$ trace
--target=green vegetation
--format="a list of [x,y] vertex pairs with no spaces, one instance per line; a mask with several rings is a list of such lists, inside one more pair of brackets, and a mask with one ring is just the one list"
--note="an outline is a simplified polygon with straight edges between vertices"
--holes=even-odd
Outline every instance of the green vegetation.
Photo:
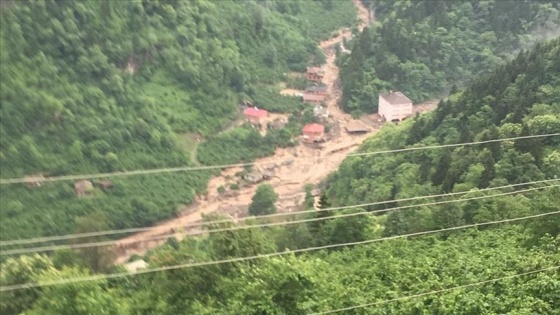
[[[40,173],[49,176],[185,166],[218,161],[209,153],[223,143],[221,137],[212,137],[239,115],[238,104],[248,98],[271,110],[293,112],[302,106],[295,100],[274,95],[267,85],[285,79],[285,73],[303,70],[309,61],[320,62],[325,58],[316,46],[318,40],[337,28],[354,23],[356,9],[351,1],[207,1],[64,1],[41,0],[37,1],[13,1],[1,11],[0,58],[2,69],[0,144],[0,170],[3,179]],[[50,183],[31,189],[18,185],[0,186],[2,214],[0,240],[71,233],[74,229],[75,218],[99,211],[106,216],[110,228],[145,226],[174,215],[181,205],[190,203],[196,194],[205,190],[210,172],[199,172],[113,179],[114,188],[106,191],[97,188],[92,195],[78,199],[73,192],[72,183]],[[256,147],[252,153],[235,153],[236,147],[220,146],[220,153],[235,162],[269,154],[279,142],[288,145],[291,136],[275,130],[267,139],[268,144]],[[250,132],[237,130],[228,135],[234,143],[242,143]],[[195,139],[199,135],[211,139],[201,149],[199,158]],[[185,134],[193,135],[188,143]]]
[[301,98],[296,97],[284,96],[279,94],[280,91],[271,88],[263,87],[259,87],[254,89],[253,94],[253,98],[254,104],[260,108],[265,109],[272,112],[277,112],[294,113],[301,112],[305,107],[305,106]]
[[[94,282],[82,282],[0,293],[0,312],[8,314],[91,314],[106,310],[106,314],[307,314],[371,303],[379,303],[372,307],[353,309],[354,314],[560,314],[558,270],[514,276],[546,268],[557,267],[560,260],[560,215],[544,217],[405,238],[396,238],[365,244],[295,254],[287,252],[282,256],[176,269]],[[559,211],[560,187],[544,187],[540,190],[490,198],[397,210],[381,215],[368,214],[372,207],[313,212],[307,215],[292,215],[293,219],[321,218],[325,220],[278,226],[238,229],[212,233],[178,242],[172,239],[143,257],[151,268],[259,255],[292,249],[377,239],[385,235],[396,235]],[[347,158],[327,183],[328,190],[320,196],[320,208],[411,197],[444,192],[467,192],[453,199],[479,197],[488,194],[479,189],[554,177],[558,175],[560,143],[558,136],[459,147]],[[511,62],[442,102],[437,110],[398,126],[389,125],[362,146],[361,151],[393,149],[409,146],[443,144],[560,131],[560,39],[538,45],[532,52],[523,52]],[[87,256],[73,258],[70,251],[53,258],[36,255],[7,259],[0,267],[0,285],[6,285],[89,275]],[[261,185],[254,197],[253,214],[269,208],[276,196],[270,185]],[[209,223],[222,218],[208,216],[206,230],[231,228],[235,223]],[[423,200],[392,202],[389,206],[421,204]],[[256,218],[245,223],[252,225],[270,220]],[[390,301],[418,294],[415,298]],[[91,217],[79,221],[84,225]],[[463,288],[441,292],[459,286]],[[498,281],[487,280],[508,277]]]
[[273,188],[270,184],[262,184],[258,186],[248,210],[250,215],[256,216],[263,215],[267,215],[275,213],[277,209],[276,210],[275,202],[277,201],[278,197]]
[[401,90],[414,101],[418,102],[444,94],[455,84],[462,86],[468,81],[485,74],[511,57],[511,52],[528,47],[537,39],[559,33],[560,25],[560,7],[558,1],[501,0],[481,1],[407,1],[367,0],[366,4],[375,7],[378,21],[354,39],[351,45],[345,46],[353,52],[349,55],[344,55],[337,61],[341,66],[340,76],[343,89],[342,107],[349,112],[375,112],[377,108],[378,93],[390,90]]
[[[544,44],[538,44],[533,51],[520,53],[511,63],[496,69],[493,73],[469,86],[465,91],[452,94],[447,101],[441,101],[436,111],[429,115],[420,116],[400,126],[388,125],[381,130],[378,137],[368,139],[361,148],[362,152],[394,149],[409,146],[423,146],[489,140],[510,137],[556,133],[560,132],[560,64],[560,38]],[[388,157],[380,155],[364,156],[346,159],[330,180],[329,198],[335,205],[356,204],[425,195],[452,192],[469,192],[468,196],[477,196],[496,193],[477,193],[477,189],[555,178],[558,174],[560,140],[558,136],[489,143],[481,145],[397,153]],[[464,223],[474,223],[494,219],[513,217],[540,211],[534,204],[538,198],[551,198],[552,193],[549,189],[535,194],[533,200],[518,196],[503,197],[500,201],[476,202],[440,207],[424,207],[418,210],[398,211],[389,214],[385,234],[389,235],[434,228],[441,228]],[[507,212],[501,211],[509,205],[513,205]]]

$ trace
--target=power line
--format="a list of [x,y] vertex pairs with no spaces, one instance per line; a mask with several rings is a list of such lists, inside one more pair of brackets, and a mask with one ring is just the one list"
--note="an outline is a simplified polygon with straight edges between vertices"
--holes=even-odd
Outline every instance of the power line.
[[[376,202],[345,206],[332,207],[321,209],[315,209],[299,211],[278,213],[254,217],[250,217],[239,218],[240,222],[253,218],[258,220],[282,216],[287,216],[336,210],[356,208],[391,203],[417,200],[421,199],[443,197],[447,197],[477,192],[483,192],[536,184],[560,181],[560,179],[550,179],[548,180],[535,181],[494,187],[475,190],[442,194],[431,195],[389,200]],[[119,229],[104,231],[63,235],[59,236],[43,237],[28,239],[1,241],[0,246],[8,246],[63,240],[99,236],[149,231],[155,227],[142,227],[140,228]],[[180,225],[169,226],[170,229],[175,228],[186,228],[203,226],[207,225],[231,222],[231,219],[219,219],[221,220],[206,221]]]
[[149,273],[187,268],[199,267],[254,260],[258,259],[267,258],[319,250],[349,246],[369,244],[382,241],[438,233],[443,232],[496,224],[513,222],[547,216],[556,214],[560,214],[560,211],[551,212],[522,217],[501,220],[482,223],[478,223],[435,230],[424,231],[369,240],[327,245],[294,250],[242,257],[219,260],[202,262],[181,264],[169,266],[164,266],[155,268],[139,270],[135,272],[124,272],[109,274],[104,274],[81,277],[74,277],[70,278],[46,281],[38,283],[27,283],[4,286],[0,286],[0,292],[11,291],[20,289],[41,287],[82,282],[118,278]]
[[[100,178],[155,174],[176,172],[193,171],[216,169],[221,169],[237,167],[251,166],[256,164],[256,162],[249,162],[243,163],[216,165],[187,167],[161,168],[146,170],[123,171],[104,173],[98,173],[78,175],[71,175],[57,176],[35,179],[36,182],[51,182]],[[379,151],[346,154],[347,157],[374,155],[392,153],[423,150],[432,149],[466,146],[513,140],[536,138],[559,136],[560,133],[547,134],[523,136],[472,142],[452,144],[413,147],[400,149]],[[28,178],[22,178],[0,179],[0,185],[23,183],[27,182]],[[295,159],[314,159],[317,157],[300,157],[281,160],[279,159],[274,161],[291,161]]]
[[[521,193],[554,187],[559,187],[560,185],[551,185],[540,187],[532,188],[510,192],[469,198],[427,203],[389,208],[379,210],[358,212],[354,213],[344,214],[326,217],[312,218],[299,220],[278,222],[249,225],[239,225],[226,228],[221,228],[198,232],[184,234],[188,236],[191,236],[222,232],[276,226],[296,224],[342,218],[361,215],[368,215],[383,212],[415,208],[419,207],[471,201]],[[122,241],[116,240],[107,241],[83,243],[68,245],[55,245],[31,248],[26,248],[0,251],[0,255],[6,255],[23,254],[49,251],[67,249],[76,249],[103,246],[109,246],[117,244]],[[127,242],[126,244],[165,239],[176,235],[176,233],[170,233],[151,237],[131,242]],[[347,207],[343,207],[344,210],[352,207],[352,206]]]
[[555,267],[544,268],[537,270],[521,273],[513,275],[496,278],[454,287],[443,289],[426,292],[418,294],[412,295],[386,300],[364,304],[343,308],[327,311],[308,314],[311,315],[317,315],[330,314],[362,308],[384,304],[399,301],[410,299],[441,293],[472,287],[495,282],[503,280],[510,279],[527,275],[555,270],[560,268],[560,266],[553,266]]

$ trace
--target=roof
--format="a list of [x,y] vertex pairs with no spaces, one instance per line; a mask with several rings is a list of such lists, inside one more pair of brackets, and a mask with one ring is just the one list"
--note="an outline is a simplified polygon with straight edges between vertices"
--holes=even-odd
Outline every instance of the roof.
[[306,133],[323,133],[325,129],[326,128],[322,125],[314,123],[310,124],[308,124],[303,127],[303,132]]
[[323,101],[325,100],[325,96],[324,95],[314,94],[305,93],[303,96],[303,101]]
[[357,121],[350,121],[345,127],[348,132],[367,132],[370,130],[366,126],[361,123]]
[[125,268],[130,272],[135,272],[139,269],[144,269],[148,267],[148,265],[144,260],[140,259],[141,260],[138,260],[125,264]]
[[307,67],[307,73],[318,73],[322,72],[320,67]]
[[268,111],[251,107],[245,109],[244,113],[246,116],[257,117],[265,117],[268,115]]
[[319,86],[311,86],[306,88],[306,91],[311,92],[326,92],[327,90],[327,86],[325,85],[321,85]]
[[403,104],[412,103],[412,101],[401,92],[388,92],[390,93],[380,94],[381,98],[382,97],[388,102],[392,105],[396,105]]

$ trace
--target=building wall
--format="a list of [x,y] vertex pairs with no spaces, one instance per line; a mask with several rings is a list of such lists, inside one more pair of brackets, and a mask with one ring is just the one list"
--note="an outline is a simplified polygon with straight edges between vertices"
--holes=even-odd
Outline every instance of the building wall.
[[313,94],[322,95],[327,96],[328,94],[329,93],[325,90],[326,91],[314,91],[308,90],[310,91],[306,91],[306,93]]
[[304,136],[307,136],[307,139],[304,140],[307,142],[319,141],[323,139],[324,133],[311,132],[308,132],[304,133]]
[[320,81],[322,80],[322,76],[318,74],[312,73],[307,73],[307,79],[311,81]]
[[412,103],[401,104],[397,105],[392,105],[386,101],[383,97],[379,96],[378,109],[378,113],[386,119],[386,121],[398,120],[400,121],[409,116],[412,115]]

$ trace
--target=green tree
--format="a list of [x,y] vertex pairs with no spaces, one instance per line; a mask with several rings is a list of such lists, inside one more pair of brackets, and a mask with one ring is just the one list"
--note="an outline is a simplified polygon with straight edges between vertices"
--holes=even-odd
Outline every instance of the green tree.
[[[36,255],[30,256],[21,256],[17,258],[9,258],[0,265],[0,285],[3,286],[23,284],[33,282],[45,272],[53,269],[53,263],[47,256]],[[0,313],[5,314],[19,314],[24,310],[30,307],[42,294],[42,290],[38,288],[31,288],[31,289],[0,292]]]
[[[45,287],[42,292],[41,296],[36,302],[31,310],[24,312],[24,314],[31,315],[37,315],[41,314],[50,315],[87,315],[91,314],[110,315],[115,315],[126,314],[123,301],[117,301],[114,294],[103,287],[107,284],[106,283],[97,281],[92,282],[79,282]],[[40,277],[39,282],[59,279],[64,278],[76,278],[88,276],[88,273],[75,269],[64,269],[60,271],[53,269]]]
[[[105,246],[92,246],[78,249],[76,250],[81,259],[92,271],[99,272],[107,272],[113,267],[114,252]],[[106,216],[103,213],[95,212],[83,217],[76,218],[75,225],[75,233],[78,234],[103,231],[107,230],[109,226]],[[103,236],[95,236],[76,240],[76,243],[95,243],[105,241],[108,239]]]
[[341,215],[350,215],[350,216],[338,218],[334,217],[324,224],[321,228],[322,241],[324,245],[364,241],[373,238],[376,234],[376,219],[372,216],[367,214],[357,214],[360,213],[364,213],[366,209],[360,208],[356,208],[354,209],[348,209],[340,212]]
[[305,196],[304,203],[305,209],[313,209],[314,207],[315,199],[312,193],[313,187],[313,185],[311,184],[306,184],[304,187],[305,192]]
[[275,203],[278,197],[273,188],[270,184],[260,184],[257,189],[248,210],[250,215],[256,216],[263,215],[271,214],[276,212],[276,208]]

